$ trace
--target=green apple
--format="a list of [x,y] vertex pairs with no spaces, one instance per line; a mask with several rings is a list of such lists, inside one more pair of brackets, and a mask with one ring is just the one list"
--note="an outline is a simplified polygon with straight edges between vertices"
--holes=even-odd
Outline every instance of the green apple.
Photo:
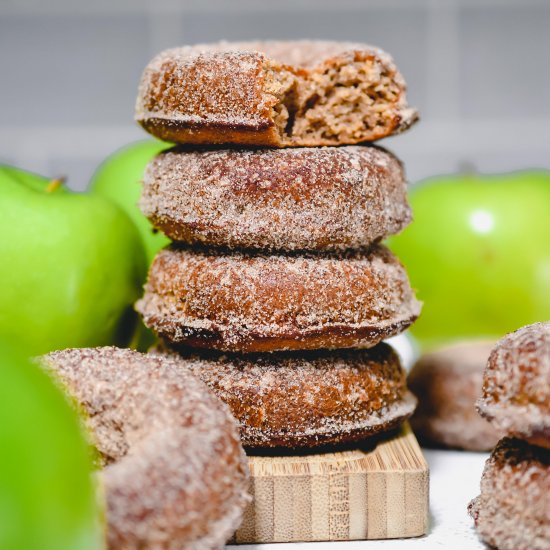
[[402,234],[390,240],[390,245],[408,269],[412,283],[424,305],[421,316],[411,331],[426,348],[463,338],[498,337],[520,326],[550,318],[550,171],[523,171],[499,175],[466,174],[432,178],[412,188],[410,197],[415,220]]
[[0,166],[0,304],[0,333],[13,340],[21,340],[29,354],[39,354],[55,349],[126,343],[131,334],[135,320],[132,309],[133,304],[140,295],[146,268],[143,246],[134,225],[123,211],[103,197],[71,192],[57,181],[51,182],[40,176],[11,167]]
[[92,456],[76,414],[65,397],[48,375],[5,342],[0,340],[0,546],[1,550],[97,550],[103,547],[102,512],[99,508],[92,476]]
[[150,263],[158,251],[169,243],[169,239],[161,233],[156,231],[137,206],[141,191],[141,184],[146,166],[151,159],[170,145],[163,142],[152,140],[144,140],[129,145],[117,151],[102,163],[94,174],[90,183],[90,189],[92,193],[96,193],[111,199],[127,212],[136,225],[142,237],[149,263]]

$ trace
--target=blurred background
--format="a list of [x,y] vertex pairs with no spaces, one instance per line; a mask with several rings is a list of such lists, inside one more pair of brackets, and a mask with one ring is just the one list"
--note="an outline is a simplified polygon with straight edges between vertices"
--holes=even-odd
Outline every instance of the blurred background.
[[369,42],[390,51],[408,81],[410,103],[419,107],[423,122],[405,135],[383,142],[404,160],[410,180],[472,167],[482,171],[503,171],[529,167],[550,167],[550,3],[546,0],[181,0],[95,0],[91,3],[71,0],[0,0],[0,160],[48,175],[67,175],[72,188],[83,190],[97,164],[118,147],[146,135],[133,123],[133,109],[139,75],[150,58],[164,48],[190,43],[223,39],[286,38],[327,38]]

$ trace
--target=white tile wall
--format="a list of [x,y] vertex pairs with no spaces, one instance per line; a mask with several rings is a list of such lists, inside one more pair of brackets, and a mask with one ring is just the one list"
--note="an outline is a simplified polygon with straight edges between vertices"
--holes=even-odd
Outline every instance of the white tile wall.
[[436,173],[455,171],[465,164],[487,171],[507,170],[533,166],[550,168],[550,32],[550,1],[544,0],[229,0],[0,0],[0,161],[14,163],[49,175],[66,174],[74,188],[84,188],[95,166],[114,149],[144,135],[131,121],[138,77],[146,62],[161,49],[179,44],[222,39],[279,38],[321,38],[359,40],[377,44],[392,53],[409,82],[410,100],[421,109],[422,121],[413,131],[384,142],[404,159],[411,181]]
[[462,52],[459,66],[461,86],[460,107],[461,115],[473,119],[480,117],[550,117],[550,2],[545,5],[524,6],[519,1],[516,6],[502,10],[483,7],[459,10],[459,24]]
[[62,16],[45,15],[5,16],[0,18],[0,66],[8,85],[3,87],[0,105],[0,121],[9,126],[83,126],[93,124],[125,124],[132,118],[133,106],[132,98],[145,61],[149,55],[148,47],[144,38],[148,31],[148,21],[145,15],[68,15]]

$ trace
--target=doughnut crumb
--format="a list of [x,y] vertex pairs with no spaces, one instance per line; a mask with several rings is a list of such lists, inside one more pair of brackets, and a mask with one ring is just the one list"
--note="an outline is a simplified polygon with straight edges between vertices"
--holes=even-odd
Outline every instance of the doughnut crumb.
[[371,56],[363,56],[358,52],[353,52],[324,66],[311,74],[300,71],[293,73],[280,64],[268,63],[264,66],[266,93],[275,96],[272,115],[284,145],[301,145],[314,142],[358,143],[366,133],[387,133],[395,123],[394,107],[400,92],[399,84],[394,80],[390,70]]

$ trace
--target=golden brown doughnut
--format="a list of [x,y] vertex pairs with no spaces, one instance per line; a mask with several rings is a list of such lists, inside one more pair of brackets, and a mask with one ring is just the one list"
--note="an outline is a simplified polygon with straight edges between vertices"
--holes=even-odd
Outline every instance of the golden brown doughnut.
[[[269,354],[229,355],[183,351],[180,357],[181,365],[203,380],[221,400],[227,403],[240,426],[241,441],[246,448],[255,449],[279,447],[296,448],[311,448],[322,445],[353,442],[396,427],[413,413],[416,401],[406,386],[406,376],[397,355],[389,345],[381,344],[367,350],[352,350],[301,352],[281,352]],[[165,348],[164,353],[176,353]]]
[[408,379],[409,386],[420,402],[411,420],[411,424],[415,433],[424,444],[476,451],[489,451],[496,445],[501,434],[488,422],[479,416],[476,410],[476,400],[481,394],[483,373],[487,359],[494,345],[492,341],[466,341],[436,350],[421,357],[410,372]]
[[320,256],[314,255],[268,255],[250,252],[230,252],[222,250],[203,250],[171,247],[160,252],[151,266],[144,296],[136,305],[147,326],[172,343],[229,351],[252,352],[300,349],[371,347],[387,337],[400,333],[412,323],[419,314],[420,306],[411,290],[405,270],[388,249],[378,245],[369,251]]
[[481,482],[481,494],[471,502],[468,509],[475,522],[475,528],[484,542],[493,547],[503,550],[550,550],[550,451],[519,440],[505,438],[499,442],[486,463]]
[[482,398],[477,403],[478,411],[498,429],[510,436],[528,440],[532,443],[550,448],[550,321],[529,325],[507,335],[498,342],[490,356],[484,374]]
[[221,548],[240,523],[243,510],[248,502],[248,469],[235,424],[227,408],[198,379],[179,367],[174,360],[111,347],[91,349],[70,349],[50,354],[42,358],[42,362],[59,377],[70,394],[82,408],[103,469],[100,475],[106,498],[107,539],[109,548],[118,550],[148,548],[178,550],[182,548],[201,550]]
[[136,105],[136,120],[150,133],[161,139],[178,143],[209,144],[239,144],[284,147],[352,144],[376,140],[408,128],[417,118],[416,110],[408,107],[405,95],[406,85],[390,56],[378,48],[357,43],[311,41],[275,42],[256,42],[203,44],[164,51],[151,61],[142,75]]
[[192,244],[287,251],[300,250],[336,250],[365,247],[378,240],[400,231],[411,221],[411,215],[406,196],[406,182],[401,164],[392,154],[380,148],[363,146],[348,147],[240,150],[235,149],[205,150],[174,149],[157,156],[149,165],[145,173],[141,209],[154,225],[173,240]]

